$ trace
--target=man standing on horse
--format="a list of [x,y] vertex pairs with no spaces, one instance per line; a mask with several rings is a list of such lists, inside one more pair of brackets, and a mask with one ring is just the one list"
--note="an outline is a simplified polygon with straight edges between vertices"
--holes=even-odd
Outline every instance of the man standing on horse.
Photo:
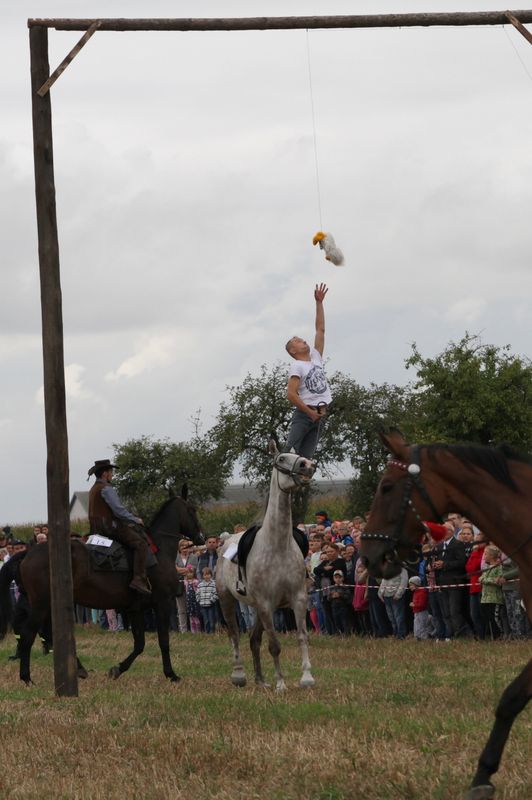
[[312,349],[303,338],[295,336],[286,343],[286,349],[292,359],[286,397],[295,407],[291,421],[287,444],[287,450],[294,448],[295,453],[312,460],[317,446],[321,423],[327,414],[332,398],[323,367],[323,358],[325,326],[323,304],[328,289],[324,283],[315,286],[314,296],[316,303],[315,334],[314,346]]
[[115,466],[107,459],[94,461],[96,462],[88,471],[89,476],[95,474],[96,480],[89,493],[89,511],[90,533],[102,535],[110,538],[134,550],[133,579],[129,585],[130,588],[144,595],[150,595],[151,591],[146,576],[146,559],[148,546],[144,531],[142,519],[134,515],[125,508],[111,482]]

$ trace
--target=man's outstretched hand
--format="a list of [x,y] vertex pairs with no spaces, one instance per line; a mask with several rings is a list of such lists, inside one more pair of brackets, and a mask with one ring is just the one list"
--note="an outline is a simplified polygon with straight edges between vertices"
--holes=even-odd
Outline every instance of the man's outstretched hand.
[[316,302],[323,302],[324,298],[328,291],[328,287],[323,283],[319,284],[316,284],[314,295]]

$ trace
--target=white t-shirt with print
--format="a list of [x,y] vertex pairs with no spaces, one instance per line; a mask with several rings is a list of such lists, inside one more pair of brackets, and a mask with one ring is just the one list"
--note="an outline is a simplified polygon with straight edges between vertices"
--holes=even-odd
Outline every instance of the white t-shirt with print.
[[302,401],[307,405],[312,405],[316,406],[323,402],[329,404],[332,398],[323,366],[323,360],[321,355],[318,350],[312,348],[310,353],[311,357],[310,361],[292,359],[290,367],[290,377],[296,376],[300,378],[300,382],[298,390],[298,394]]

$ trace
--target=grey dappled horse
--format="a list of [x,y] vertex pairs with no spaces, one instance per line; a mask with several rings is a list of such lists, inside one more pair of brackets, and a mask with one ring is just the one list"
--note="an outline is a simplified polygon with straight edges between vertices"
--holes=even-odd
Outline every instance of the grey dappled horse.
[[277,691],[285,690],[286,686],[280,665],[280,646],[273,623],[274,610],[289,606],[294,612],[302,657],[301,687],[314,686],[309,657],[306,621],[307,600],[306,567],[303,556],[292,534],[291,494],[297,487],[309,482],[316,468],[315,463],[294,453],[279,453],[274,444],[270,442],[270,451],[274,459],[268,504],[263,522],[247,558],[245,578],[246,596],[237,594],[238,566],[222,554],[244,534],[232,535],[226,540],[217,563],[216,581],[218,594],[233,650],[233,666],[231,680],[234,685],[245,686],[246,679],[239,648],[240,631],[236,620],[235,605],[238,600],[256,608],[257,620],[250,634],[250,642],[257,686],[266,686],[262,671],[260,652],[263,631],[267,634],[270,654],[273,658]]

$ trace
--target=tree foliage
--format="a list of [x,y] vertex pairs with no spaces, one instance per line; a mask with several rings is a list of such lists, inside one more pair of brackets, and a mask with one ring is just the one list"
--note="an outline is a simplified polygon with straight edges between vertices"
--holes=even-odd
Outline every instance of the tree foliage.
[[[324,425],[316,454],[320,471],[326,475],[344,467],[353,475],[350,494],[350,511],[361,513],[369,507],[385,462],[385,454],[377,434],[379,427],[399,427],[411,442],[475,442],[481,444],[506,443],[525,450],[532,450],[532,365],[527,359],[511,354],[510,348],[483,344],[478,337],[467,333],[459,342],[449,344],[443,352],[431,358],[422,355],[415,344],[405,364],[416,371],[416,381],[403,387],[387,384],[363,386],[347,375],[336,371],[329,379],[334,401],[332,410]],[[196,417],[193,438],[185,444],[143,437],[115,446],[118,489],[126,501],[134,504],[141,515],[149,517],[168,496],[168,487],[178,492],[182,483],[187,481],[198,504],[221,496],[237,461],[244,480],[263,489],[269,485],[272,466],[267,444],[272,436],[281,450],[285,445],[293,410],[286,396],[288,370],[282,363],[273,366],[261,365],[258,375],[248,374],[238,386],[227,387],[227,399],[220,407],[214,426],[203,435]],[[303,519],[311,494],[299,492],[294,507],[295,519]]]
[[506,443],[529,452],[532,445],[532,364],[528,359],[511,354],[509,346],[499,347],[483,344],[479,336],[466,333],[458,343],[451,342],[444,351],[433,358],[422,357],[415,344],[406,366],[416,368],[417,376],[414,386],[418,439],[426,441],[469,442],[485,445]]
[[[355,474],[353,485],[353,498],[358,508],[368,506],[378,480],[378,474],[384,463],[384,454],[376,433],[377,428],[383,424],[403,424],[406,431],[410,429],[406,416],[408,390],[390,385],[364,387],[345,374],[336,371],[329,379],[334,401],[331,413],[323,426],[316,454],[320,470],[326,475],[342,465],[353,467]],[[293,409],[286,396],[288,370],[283,364],[277,364],[272,368],[262,365],[259,376],[247,375],[239,386],[228,387],[229,400],[220,407],[215,427],[210,431],[210,435],[235,461],[239,459],[243,478],[263,489],[269,484],[272,466],[268,450],[268,440],[273,437],[281,450],[286,441]],[[295,499],[294,514],[299,519],[304,513],[310,498],[309,493],[298,493]]]
[[220,498],[232,472],[233,464],[217,446],[197,431],[191,441],[184,443],[174,443],[167,439],[158,440],[145,436],[127,441],[123,444],[114,444],[117,470],[113,481],[124,502],[131,504],[145,520],[149,520],[171,494],[179,494],[184,483],[188,486],[192,498],[197,504]]

